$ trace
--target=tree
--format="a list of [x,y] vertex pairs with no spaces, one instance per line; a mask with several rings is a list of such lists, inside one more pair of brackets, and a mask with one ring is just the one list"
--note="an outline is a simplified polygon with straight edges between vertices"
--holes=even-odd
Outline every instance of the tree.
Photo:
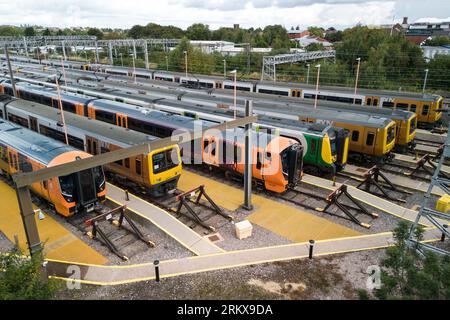
[[437,55],[432,59],[430,60],[427,66],[429,70],[429,79],[427,85],[428,88],[445,89],[443,90],[450,88],[450,77],[448,76],[450,73],[450,55]]
[[7,254],[0,255],[0,300],[31,300],[54,299],[58,286],[55,280],[49,279],[46,281],[42,278],[41,271],[43,260],[42,254],[36,254],[31,259],[23,256],[18,251],[14,250]]
[[268,45],[274,49],[279,49],[284,48],[286,49],[290,48],[290,40],[287,32],[285,28],[280,25],[274,25],[272,26],[267,26],[264,28],[262,36],[264,40]]
[[26,27],[24,31],[24,36],[30,37],[31,36],[35,36],[36,34],[34,28],[31,26],[27,27]]
[[104,39],[103,38],[104,34],[103,33],[100,29],[96,28],[89,28],[87,32],[87,34],[92,36],[96,36],[98,40]]
[[438,46],[449,45],[450,43],[450,37],[444,36],[438,36],[431,39],[427,39],[425,43],[426,46]]
[[17,37],[23,35],[23,30],[17,27],[11,26],[0,26],[0,36],[12,36]]
[[314,26],[310,27],[309,26],[308,30],[310,34],[310,35],[318,37],[324,37],[325,29],[321,27],[317,27]]
[[305,47],[306,51],[323,51],[324,49],[324,45],[321,43],[312,43]]
[[[450,257],[442,257],[430,252],[425,252],[425,258],[418,254],[415,247],[412,248],[408,246],[408,239],[410,227],[409,223],[402,221],[398,225],[394,231],[395,246],[391,247],[386,250],[386,257],[382,263],[383,270],[381,275],[382,287],[375,291],[376,296],[381,299],[450,299]],[[415,238],[420,242],[423,238],[423,228],[418,228],[415,232]]]
[[132,38],[137,39],[146,37],[145,36],[145,27],[139,25],[135,25],[128,31],[128,35]]
[[42,35],[45,36],[51,36],[52,34],[49,28],[46,28],[43,33]]
[[198,24],[194,24],[187,28],[186,33],[187,38],[191,40],[209,40],[211,37],[211,32],[208,25],[200,24],[202,23],[196,23]]

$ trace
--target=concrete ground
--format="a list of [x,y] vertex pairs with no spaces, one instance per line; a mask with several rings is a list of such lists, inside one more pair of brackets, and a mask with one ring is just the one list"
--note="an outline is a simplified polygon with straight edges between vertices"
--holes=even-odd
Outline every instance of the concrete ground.
[[186,299],[190,300],[201,299],[217,299],[221,300],[238,299],[250,300],[275,299],[301,300],[306,299],[319,299],[323,300],[332,299],[346,300],[351,299],[359,299],[357,289],[364,289],[367,277],[366,271],[368,266],[377,265],[384,254],[384,250],[367,251],[308,260],[298,260],[274,263],[182,276],[174,278],[164,279],[159,283],[152,281],[110,287],[100,287],[83,285],[80,290],[69,290],[65,289],[58,294],[59,299],[160,299]]

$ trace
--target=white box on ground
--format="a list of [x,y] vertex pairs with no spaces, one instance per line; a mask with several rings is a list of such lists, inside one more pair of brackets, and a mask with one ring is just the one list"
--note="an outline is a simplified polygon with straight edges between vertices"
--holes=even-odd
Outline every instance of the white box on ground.
[[252,236],[252,232],[253,228],[252,224],[247,220],[244,220],[240,222],[235,224],[235,226],[236,234],[237,238],[241,240]]

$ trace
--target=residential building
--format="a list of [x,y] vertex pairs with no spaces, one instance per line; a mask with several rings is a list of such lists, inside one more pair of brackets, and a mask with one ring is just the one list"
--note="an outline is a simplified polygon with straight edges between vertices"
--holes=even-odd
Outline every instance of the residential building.
[[441,22],[420,22],[411,24],[408,29],[406,33],[406,38],[410,41],[419,45],[423,44],[428,38],[439,36],[445,36],[450,37],[450,21],[445,21]]

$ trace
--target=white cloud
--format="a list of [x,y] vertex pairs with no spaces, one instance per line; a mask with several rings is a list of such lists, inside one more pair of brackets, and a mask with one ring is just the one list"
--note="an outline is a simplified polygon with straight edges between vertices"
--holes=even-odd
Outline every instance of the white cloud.
[[[406,0],[271,0],[176,0],[156,1],[134,0],[111,0],[107,1],[93,0],[37,0],[0,0],[0,24],[31,24],[66,27],[71,26],[87,26],[128,28],[136,24],[145,24],[153,22],[165,25],[171,24],[185,28],[193,23],[201,22],[209,25],[213,29],[223,26],[232,26],[235,22],[245,27],[262,27],[272,24],[281,24],[287,27],[299,25],[303,27],[314,25],[342,27],[350,26],[359,22],[365,24],[371,24],[390,23],[396,11],[401,11],[402,5]],[[437,8],[438,13],[442,11]]]

